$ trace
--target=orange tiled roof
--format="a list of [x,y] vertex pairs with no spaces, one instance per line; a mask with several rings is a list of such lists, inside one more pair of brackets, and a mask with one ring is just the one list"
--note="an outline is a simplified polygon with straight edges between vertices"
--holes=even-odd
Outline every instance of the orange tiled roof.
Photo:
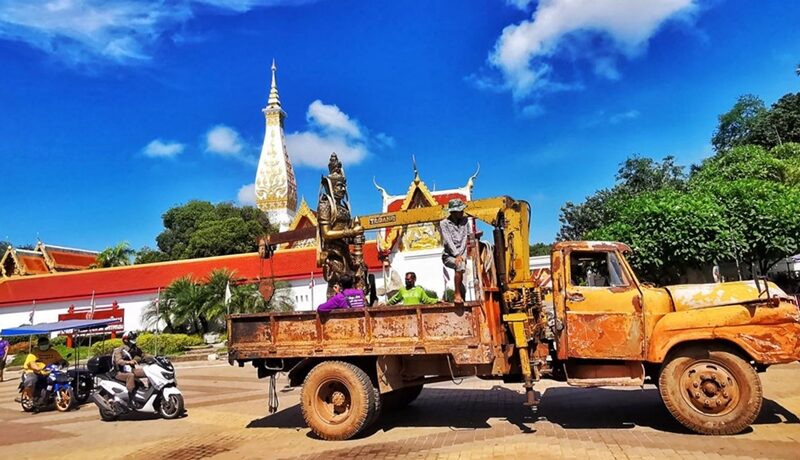
[[99,252],[80,249],[69,248],[52,245],[47,245],[40,242],[37,246],[37,250],[43,253],[48,264],[54,271],[61,271],[78,270],[90,268],[96,262]]
[[[306,279],[313,273],[317,276],[321,275],[321,269],[316,266],[316,248],[302,248],[277,251],[271,259],[264,260],[254,253],[109,268],[0,279],[0,307],[28,304],[34,300],[38,303],[90,298],[94,290],[96,298],[116,298],[126,295],[152,293],[169,285],[174,280],[187,275],[198,279],[205,278],[213,269],[227,269],[236,272],[236,277],[247,281],[272,277],[279,280]],[[364,258],[370,270],[379,271],[381,267],[375,242],[371,241],[364,245]]]

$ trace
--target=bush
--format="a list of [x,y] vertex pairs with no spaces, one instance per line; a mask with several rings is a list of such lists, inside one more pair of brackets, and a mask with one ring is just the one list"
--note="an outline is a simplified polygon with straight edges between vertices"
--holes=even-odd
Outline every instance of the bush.
[[[153,333],[143,333],[138,337],[137,342],[138,346],[148,354],[154,354],[158,344],[158,355],[173,355],[186,351],[189,347],[203,344],[203,339],[198,336],[192,336],[184,334],[160,334],[156,337]],[[111,339],[92,345],[91,354],[94,355],[111,353],[114,349],[122,344],[121,339]]]
[[94,356],[106,354],[110,354],[114,348],[121,346],[122,342],[121,339],[109,339],[103,341],[92,344],[90,351],[90,355]]

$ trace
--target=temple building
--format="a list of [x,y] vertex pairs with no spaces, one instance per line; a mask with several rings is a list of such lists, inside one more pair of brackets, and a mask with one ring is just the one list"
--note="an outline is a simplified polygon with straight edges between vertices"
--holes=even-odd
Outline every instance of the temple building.
[[265,117],[266,130],[256,173],[255,188],[256,202],[258,207],[267,214],[270,222],[282,231],[286,230],[293,221],[297,207],[297,187],[293,169],[286,147],[284,128],[284,121],[287,115],[282,109],[276,82],[276,66],[273,59],[271,85],[267,105],[262,111]]

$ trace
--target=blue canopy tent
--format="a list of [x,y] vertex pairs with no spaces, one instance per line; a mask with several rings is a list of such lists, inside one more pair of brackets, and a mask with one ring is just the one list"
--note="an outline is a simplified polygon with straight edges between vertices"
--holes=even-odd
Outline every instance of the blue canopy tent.
[[[67,320],[50,323],[44,323],[33,325],[22,326],[0,330],[0,336],[4,337],[41,335],[68,330],[84,330],[107,326],[119,322],[120,318],[112,319],[84,320]],[[78,365],[78,351],[75,354],[75,364],[76,370]]]
[[13,328],[9,328],[0,330],[0,335],[5,337],[31,335],[40,335],[67,330],[76,330],[93,329],[98,327],[102,327],[119,322],[119,319],[101,319],[97,320],[68,320],[49,323],[43,323],[35,325],[21,326]]

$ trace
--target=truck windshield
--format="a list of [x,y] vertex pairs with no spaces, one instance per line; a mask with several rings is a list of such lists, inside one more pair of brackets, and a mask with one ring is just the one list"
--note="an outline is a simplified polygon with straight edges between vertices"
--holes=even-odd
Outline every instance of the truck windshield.
[[615,253],[611,252],[595,252],[573,251],[570,255],[570,263],[571,281],[573,286],[604,287],[615,287],[628,286],[629,284],[619,261]]

